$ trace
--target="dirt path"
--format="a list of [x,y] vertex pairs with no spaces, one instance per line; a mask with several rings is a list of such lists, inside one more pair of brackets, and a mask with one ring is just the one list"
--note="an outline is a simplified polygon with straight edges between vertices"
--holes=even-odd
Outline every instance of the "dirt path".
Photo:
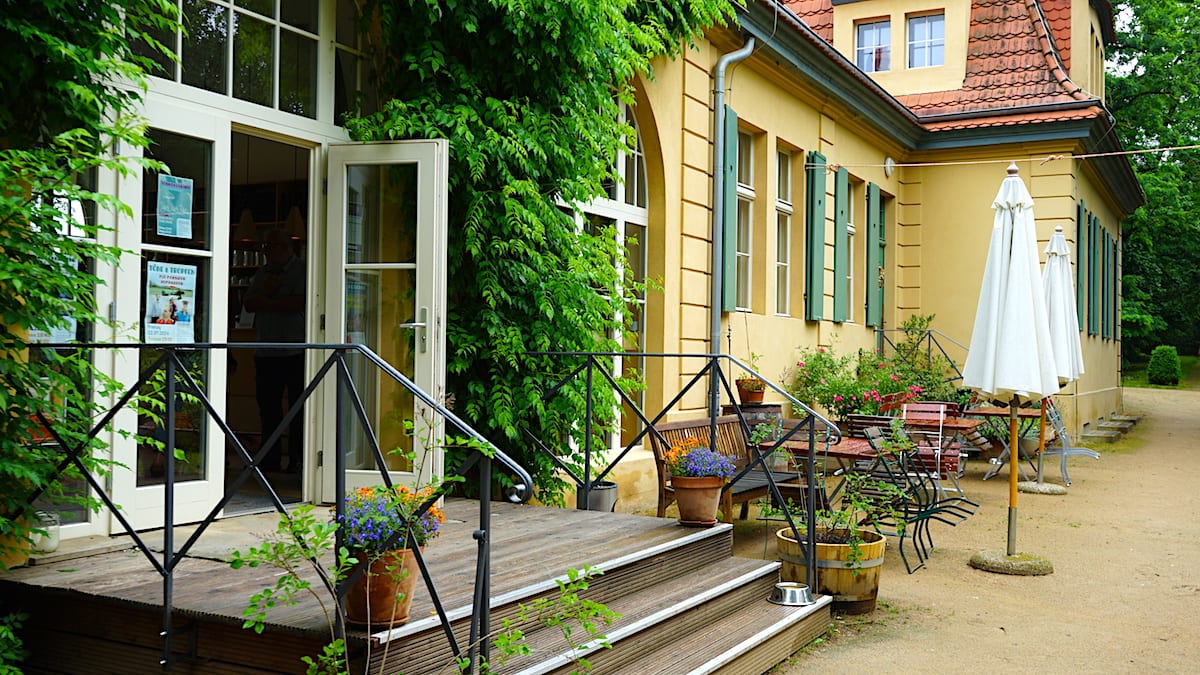
[[[980,550],[1005,550],[1007,539],[1007,472],[982,482],[983,464],[976,462],[963,482],[969,496],[983,504],[980,512],[956,528],[935,524],[933,534],[938,547],[925,567],[909,576],[895,551],[888,552],[882,576],[879,608],[866,618],[835,619],[835,637],[808,649],[775,671],[782,674],[883,672],[966,669],[975,672],[1200,672],[1200,457],[1196,450],[1200,419],[1200,392],[1126,389],[1126,413],[1143,416],[1139,425],[1114,449],[1098,444],[1101,460],[1069,459],[1073,483],[1065,497],[1020,493],[1017,549],[1051,559],[1055,573],[1041,577],[1014,577],[978,571],[967,565],[971,555]],[[739,550],[762,554],[762,529],[756,540],[739,534]],[[1047,475],[1057,482],[1057,465]]]

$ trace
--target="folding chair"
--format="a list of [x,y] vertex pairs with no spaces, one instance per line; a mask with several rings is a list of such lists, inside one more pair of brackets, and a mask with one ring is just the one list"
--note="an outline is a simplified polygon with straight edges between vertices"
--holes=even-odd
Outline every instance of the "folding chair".
[[1046,409],[1046,417],[1054,432],[1054,446],[1047,444],[1044,449],[1042,459],[1050,457],[1060,457],[1060,471],[1065,485],[1070,487],[1071,483],[1067,468],[1067,458],[1071,456],[1084,456],[1099,459],[1099,453],[1088,448],[1073,446],[1065,424],[1052,398],[1048,398]]
[[[863,469],[875,479],[888,482],[899,487],[905,496],[902,523],[892,523],[893,529],[884,531],[877,522],[876,528],[879,533],[898,537],[901,558],[910,574],[924,565],[934,546],[929,525],[935,521],[955,526],[978,511],[979,504],[961,496],[947,497],[933,481],[933,474],[928,471],[928,457],[922,457],[918,448],[897,451],[884,446],[885,430],[874,426],[866,431],[867,439],[877,451],[877,459],[872,465]],[[917,559],[915,567],[909,560],[905,552],[905,539],[911,539]],[[903,447],[908,444],[902,442],[897,444]],[[898,440],[903,441],[903,435]]]
[[932,456],[932,462],[927,471],[942,497],[947,496],[947,489],[942,482],[948,480],[952,485],[951,490],[960,495],[966,496],[957,479],[965,474],[965,463],[959,444],[955,442],[955,434],[946,432],[947,403],[908,403],[903,406],[902,419],[921,423],[921,429],[905,429],[919,451],[917,456]]

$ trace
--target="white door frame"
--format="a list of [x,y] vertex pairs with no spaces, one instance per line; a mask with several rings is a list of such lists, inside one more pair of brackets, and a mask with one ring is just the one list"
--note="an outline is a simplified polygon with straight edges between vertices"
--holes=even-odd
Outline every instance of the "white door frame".
[[[228,303],[227,293],[219,292],[228,276],[229,227],[224,214],[229,213],[230,155],[230,123],[227,119],[148,98],[143,112],[151,128],[197,138],[212,144],[209,204],[211,229],[209,251],[178,249],[179,253],[209,259],[207,311],[210,335],[197,337],[197,341],[210,341],[227,333]],[[114,279],[115,317],[126,342],[140,335],[142,319],[139,300],[144,293],[140,272],[142,247],[140,225],[143,172],[135,171],[117,182],[118,195],[134,210],[133,220],[123,217],[117,230],[116,245],[125,251]],[[117,463],[112,472],[112,496],[135,529],[162,528],[165,515],[165,486],[137,486],[137,444],[135,439],[113,435],[113,458]],[[218,502],[224,491],[224,444],[212,440],[225,438],[218,425],[205,414],[207,425],[206,461],[203,479],[175,483],[173,509],[176,524],[202,520]],[[209,352],[207,391],[215,410],[225,409],[226,355],[223,349]],[[137,381],[139,366],[136,350],[121,350],[114,356],[113,375],[120,382],[130,385]],[[127,405],[114,419],[115,428],[137,430],[136,410]],[[124,529],[113,515],[110,527],[115,533]],[[140,148],[123,149],[132,156],[141,156]]]
[[[416,344],[413,382],[436,400],[444,401],[445,347],[448,143],[443,139],[369,143],[335,144],[329,146],[328,165],[327,235],[326,336],[329,343],[346,343],[346,295],[345,272],[350,271],[415,270],[415,306],[420,316]],[[350,165],[385,165],[390,164],[415,164],[417,168],[416,263],[376,262],[346,264],[346,172]],[[390,471],[393,483],[425,483],[443,474],[444,459],[440,441],[442,428],[439,420],[432,420],[435,427],[414,437],[418,455],[427,458],[419,465],[419,471]],[[336,489],[336,396],[331,385],[325,387],[323,447],[329,450],[323,454],[317,499],[327,502],[338,500]],[[347,470],[346,489],[381,483],[381,476],[377,472]],[[403,411],[418,425],[429,418],[416,411]],[[430,448],[419,447],[428,439]]]

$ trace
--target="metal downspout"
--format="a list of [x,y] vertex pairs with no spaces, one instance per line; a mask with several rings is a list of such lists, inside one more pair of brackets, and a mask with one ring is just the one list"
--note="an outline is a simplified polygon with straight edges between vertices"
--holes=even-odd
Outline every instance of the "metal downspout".
[[[710,307],[710,354],[716,355],[720,354],[720,336],[724,278],[723,277],[724,244],[723,228],[725,207],[724,202],[724,169],[723,164],[725,152],[725,74],[728,67],[732,64],[748,58],[752,53],[755,45],[755,37],[749,37],[742,48],[724,55],[717,61],[714,76],[714,121],[713,174],[712,245]],[[709,409],[710,417],[719,414],[720,393],[717,384],[717,373],[711,373]]]

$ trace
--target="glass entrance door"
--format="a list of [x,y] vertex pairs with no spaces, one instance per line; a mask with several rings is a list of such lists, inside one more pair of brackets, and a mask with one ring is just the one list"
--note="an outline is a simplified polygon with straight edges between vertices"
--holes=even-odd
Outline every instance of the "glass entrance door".
[[[438,401],[444,398],[446,198],[446,141],[408,141],[387,143],[330,146],[328,180],[328,341],[364,344]],[[385,454],[386,467],[394,482],[412,484],[442,473],[443,459],[439,442],[441,426],[405,388],[358,355],[349,356],[349,365],[360,402]],[[353,412],[344,409],[342,423],[348,489],[382,482],[367,436]],[[335,501],[335,460],[327,451],[322,457],[322,500]],[[336,448],[335,425],[329,424],[325,432],[324,448]],[[336,419],[336,396],[328,395],[325,420]],[[416,433],[405,431],[410,422]]]
[[[123,352],[117,356],[114,371],[119,381],[131,383],[163,353],[161,348],[213,340],[212,335],[224,335],[227,310],[226,295],[214,291],[216,279],[224,279],[229,272],[225,254],[229,232],[215,215],[228,212],[229,154],[229,124],[208,115],[163,104],[147,104],[150,145],[144,154],[167,165],[163,170],[148,168],[121,181],[121,198],[134,208],[138,226],[118,228],[118,247],[137,253],[125,255],[117,274],[115,314],[124,331],[146,345],[139,353]],[[203,519],[223,493],[223,455],[212,448],[222,449],[220,428],[210,419],[194,395],[199,390],[212,400],[217,410],[223,410],[226,356],[221,350],[183,350],[177,367],[191,376],[195,389],[181,373],[174,380],[172,424],[168,424],[166,371],[160,369],[139,390],[135,407],[123,412],[118,427],[130,431],[114,444],[113,492],[127,519],[138,529],[162,528],[169,500],[176,524]],[[173,457],[173,496],[167,488],[169,457]]]

